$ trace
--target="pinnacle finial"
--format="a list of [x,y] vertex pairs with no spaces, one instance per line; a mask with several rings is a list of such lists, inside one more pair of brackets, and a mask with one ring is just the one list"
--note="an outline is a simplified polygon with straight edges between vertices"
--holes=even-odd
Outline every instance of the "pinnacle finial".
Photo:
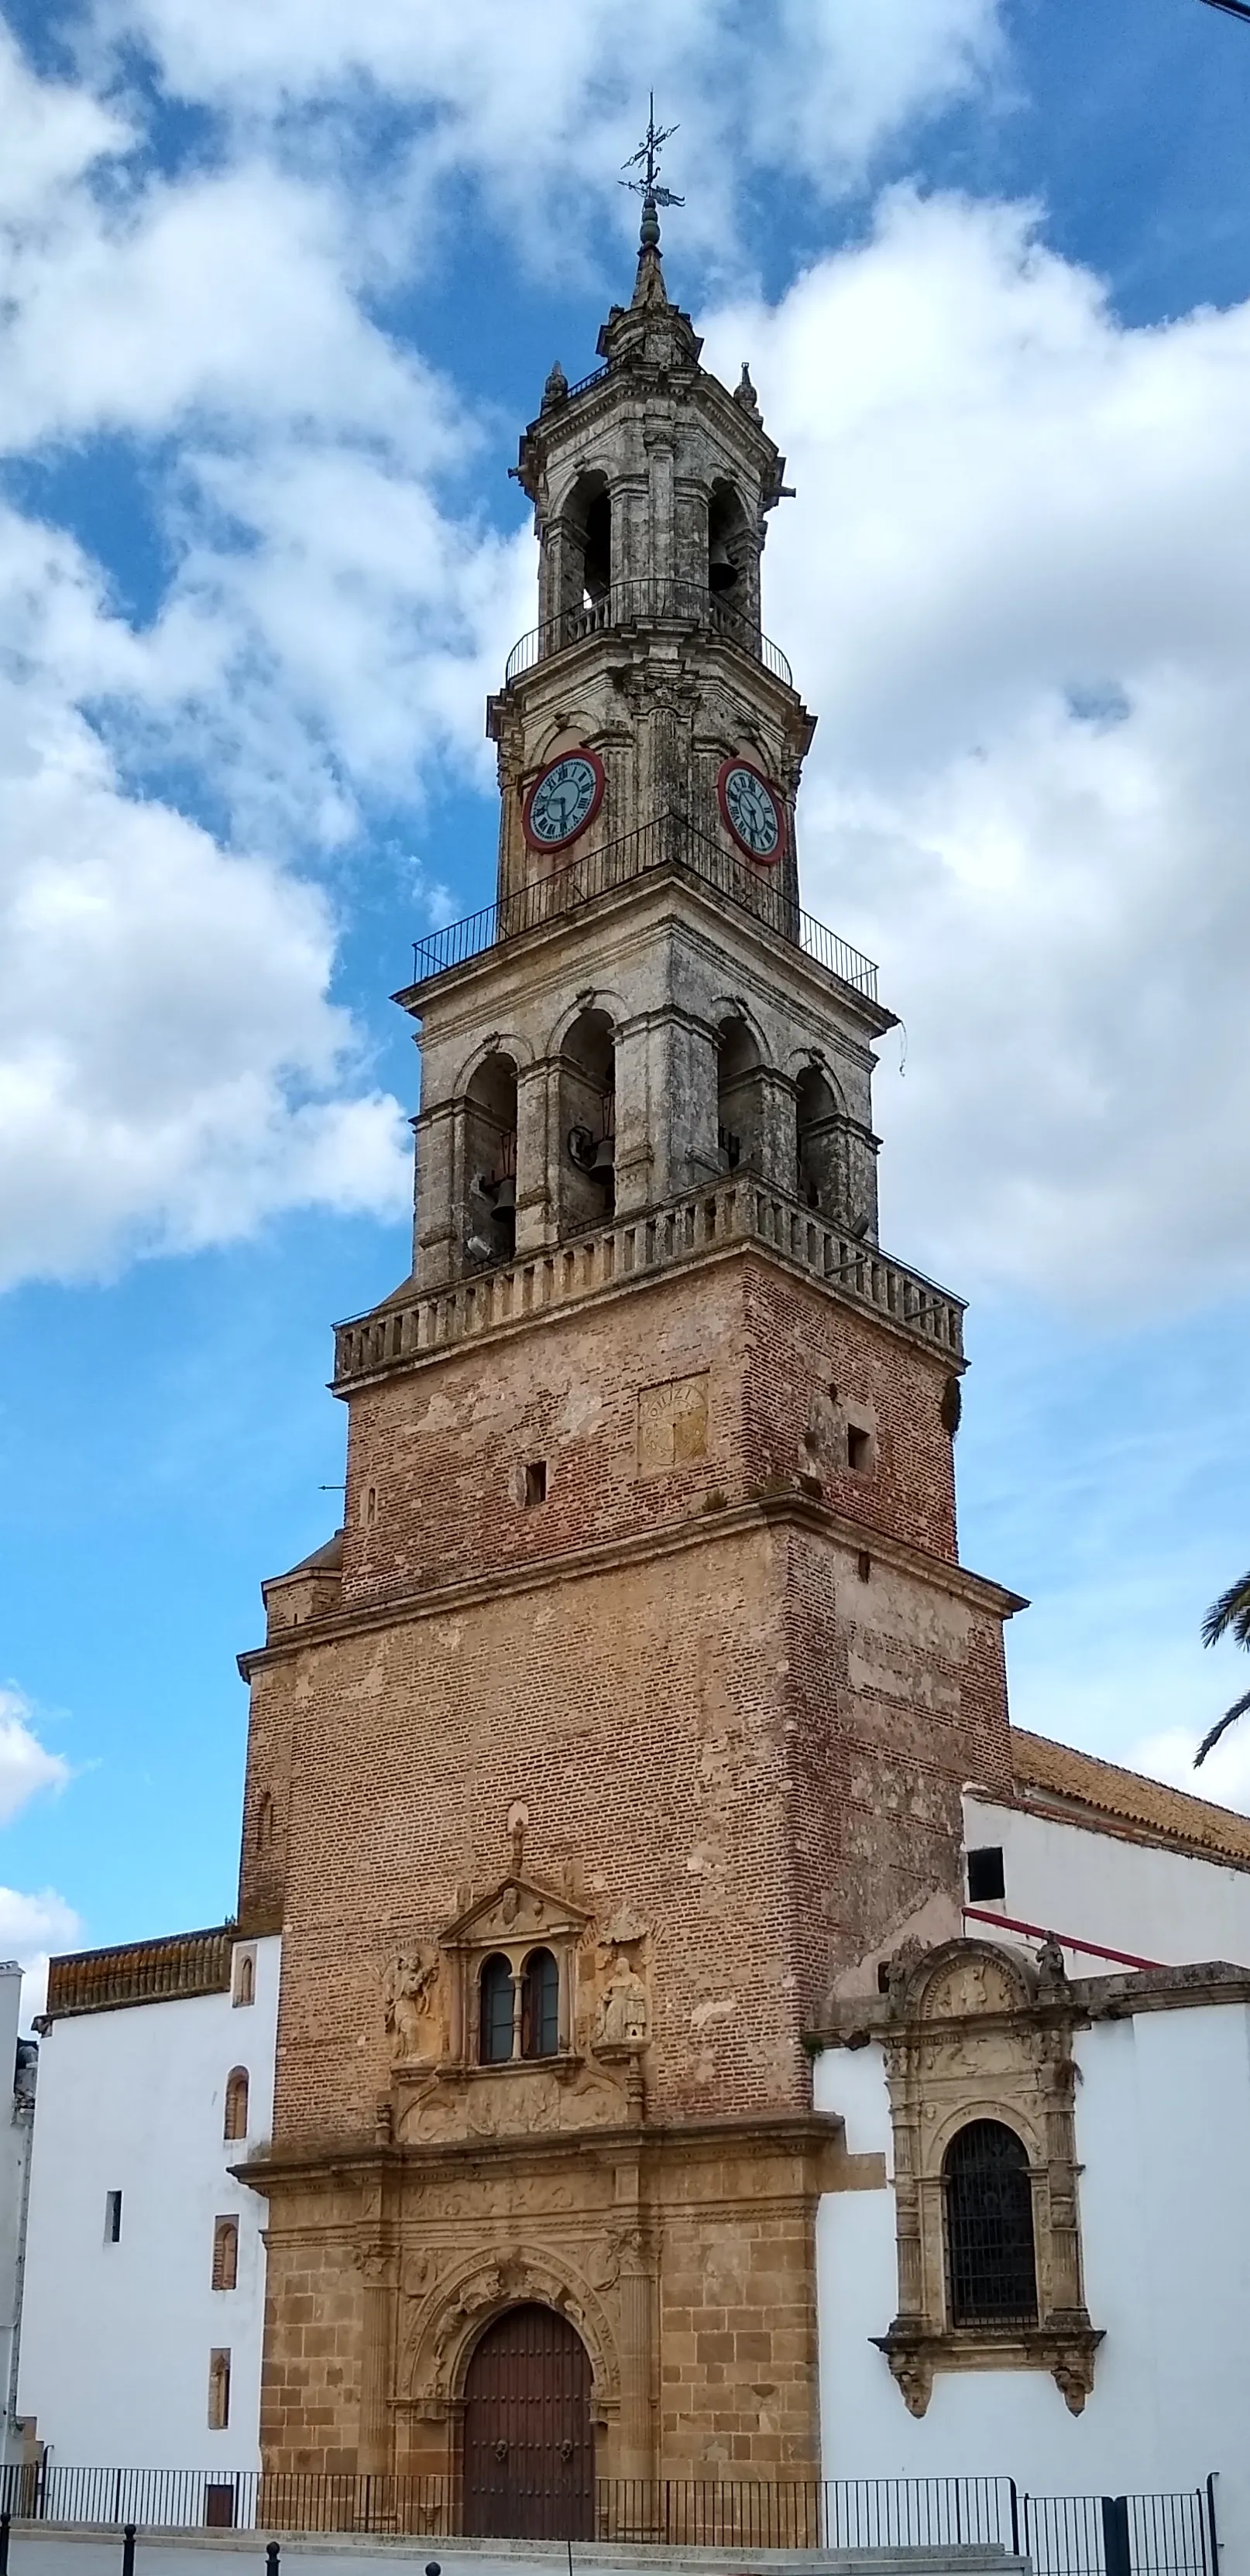
[[649,122],[643,142],[623,166],[625,171],[638,171],[640,176],[624,178],[620,183],[643,198],[640,231],[640,261],[649,255],[658,256],[660,242],[659,207],[683,206],[684,198],[662,185],[659,178],[659,157],[662,148],[678,129],[676,125],[668,129],[657,128],[654,113],[654,95],[649,93]]

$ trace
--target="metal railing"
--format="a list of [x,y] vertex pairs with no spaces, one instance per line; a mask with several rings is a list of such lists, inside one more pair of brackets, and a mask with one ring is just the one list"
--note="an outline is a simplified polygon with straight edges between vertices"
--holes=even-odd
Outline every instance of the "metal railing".
[[789,688],[793,685],[791,666],[783,651],[761,632],[756,622],[702,585],[688,579],[646,576],[613,583],[599,599],[582,603],[522,636],[510,651],[505,669],[505,686],[546,659],[604,632],[644,624],[673,624],[705,629],[743,650]]
[[800,907],[786,891],[781,870],[756,867],[676,813],[669,813],[585,854],[563,868],[529,880],[499,901],[414,943],[413,986],[467,962],[504,941],[559,921],[634,880],[664,870],[681,870],[803,952],[867,1000],[877,1001],[877,969],[872,961]]
[[[1030,2558],[1036,2576],[1217,2576],[1218,2554],[1213,2478],[1200,2490],[1115,2497],[1029,2495],[1007,2475],[829,2480],[598,2480],[580,2496],[552,2487],[552,2531],[534,2536],[685,2547],[896,2552],[941,2548],[1000,2551]],[[0,2468],[0,2511],[18,2520],[117,2532],[129,2524],[150,2532],[212,2528],[309,2533],[395,2534],[432,2539],[510,2534],[482,2531],[481,2502],[457,2475],[405,2476],[300,2472],[95,2468],[40,2463]],[[538,2491],[524,2499],[530,2511],[545,2501]]]
[[229,1988],[232,1948],[238,1936],[236,1927],[222,1926],[84,1953],[59,1956],[50,1961],[45,2019],[50,2020],[97,2010],[225,1991]]

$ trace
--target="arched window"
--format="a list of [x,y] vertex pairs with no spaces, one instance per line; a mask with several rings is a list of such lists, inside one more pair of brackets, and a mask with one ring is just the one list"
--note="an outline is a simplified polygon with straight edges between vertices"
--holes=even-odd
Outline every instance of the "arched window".
[[467,1086],[465,1128],[465,1161],[467,1196],[465,1219],[466,1249],[471,1260],[480,1264],[511,1260],[516,1246],[517,1068],[512,1058],[497,1051],[476,1068]]
[[525,1963],[522,1977],[521,2052],[526,2059],[557,2055],[559,2047],[559,1975],[556,1959],[549,1950],[540,1949],[531,1953]]
[[228,2075],[225,2092],[224,2136],[226,2140],[240,2140],[246,2138],[248,2132],[249,2080],[247,2070],[237,2066]]
[[236,2007],[253,2005],[255,1998],[255,1953],[249,1950],[236,1953],[233,2001]]
[[613,1213],[615,1202],[615,1049],[613,1025],[605,1012],[591,1008],[580,1013],[565,1037],[560,1058],[560,1119],[565,1151],[561,1160],[561,1234],[598,1224]]
[[569,496],[554,530],[554,597],[552,603],[556,627],[553,643],[555,649],[594,629],[604,618],[612,580],[612,508],[607,478],[601,470],[591,470],[580,477]]
[[482,2063],[502,2063],[512,2059],[514,2032],[514,1985],[510,1961],[506,1956],[494,1955],[486,1960],[481,1971],[480,1986],[479,2056]]
[[221,2291],[234,2290],[237,2285],[238,2251],[238,2221],[236,2217],[219,2217],[214,2224],[212,2267],[212,2289]]
[[721,1023],[717,1034],[718,1132],[718,1157],[722,1170],[761,1170],[762,1100],[760,1053],[747,1022],[732,1016]]
[[1027,2151],[1017,2134],[999,2121],[981,2119],[967,2124],[951,2141],[943,2162],[947,2294],[950,2325],[1023,2324],[1037,2321],[1037,2293],[1031,2179]]
[[708,508],[708,588],[717,604],[738,614],[750,611],[750,567],[752,551],[750,529],[741,500],[731,484],[722,480],[713,484]]
[[797,1190],[802,1203],[831,1215],[840,1208],[844,1195],[841,1179],[841,1149],[842,1127],[839,1104],[829,1081],[817,1067],[808,1066],[800,1073],[797,1083]]
[[223,2430],[229,2427],[231,2358],[229,2349],[214,2349],[210,2354],[208,2410],[208,2429]]

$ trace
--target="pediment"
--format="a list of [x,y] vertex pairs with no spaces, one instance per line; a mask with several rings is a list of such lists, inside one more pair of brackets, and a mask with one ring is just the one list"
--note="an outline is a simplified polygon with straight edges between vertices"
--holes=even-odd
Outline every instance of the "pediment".
[[440,1948],[475,1948],[506,1944],[533,1936],[580,1935],[593,1917],[564,1893],[513,1873],[449,1924],[439,1935]]

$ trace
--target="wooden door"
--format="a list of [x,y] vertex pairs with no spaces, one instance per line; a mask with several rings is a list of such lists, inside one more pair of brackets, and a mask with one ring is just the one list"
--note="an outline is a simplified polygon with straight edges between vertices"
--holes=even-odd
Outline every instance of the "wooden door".
[[570,2324],[554,2311],[535,2304],[510,2309],[486,2330],[473,2355],[467,2376],[464,2427],[464,2528],[466,2535],[544,2539],[592,2539],[594,2535],[594,2449],[590,2411],[591,2371],[586,2349]]

